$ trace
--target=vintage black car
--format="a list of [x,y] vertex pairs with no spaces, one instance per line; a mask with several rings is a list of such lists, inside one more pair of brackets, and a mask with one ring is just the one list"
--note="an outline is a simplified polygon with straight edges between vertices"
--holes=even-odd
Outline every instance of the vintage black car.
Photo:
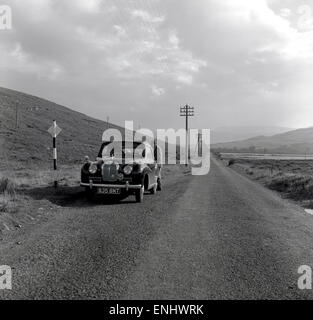
[[81,170],[81,186],[85,187],[87,196],[90,199],[97,195],[102,195],[113,196],[118,199],[126,198],[129,194],[134,194],[138,203],[143,201],[145,191],[149,191],[154,194],[162,189],[161,172],[161,164],[157,162],[158,147],[153,147],[148,143],[133,142],[124,142],[104,142],[101,147],[96,161],[92,162],[87,156],[85,162]]

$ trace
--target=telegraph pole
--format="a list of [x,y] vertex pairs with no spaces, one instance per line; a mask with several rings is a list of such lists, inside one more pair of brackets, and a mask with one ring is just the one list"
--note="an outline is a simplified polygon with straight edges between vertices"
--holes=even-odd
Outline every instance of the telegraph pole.
[[189,118],[190,117],[194,116],[194,107],[191,107],[188,105],[185,106],[180,108],[180,116],[181,116],[185,117],[186,121],[186,159],[186,166],[188,166],[189,161],[190,157],[190,153],[189,138],[189,126],[188,122]]

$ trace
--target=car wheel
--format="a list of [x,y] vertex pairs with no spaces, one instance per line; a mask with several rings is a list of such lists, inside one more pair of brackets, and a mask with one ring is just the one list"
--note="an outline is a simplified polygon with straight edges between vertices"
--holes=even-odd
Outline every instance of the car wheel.
[[153,193],[153,195],[156,194],[157,190],[157,182],[150,191],[152,195]]
[[144,186],[143,186],[138,190],[136,190],[136,202],[141,203],[143,202],[144,194]]
[[162,189],[162,183],[161,178],[158,178],[157,181],[157,191],[161,191]]
[[94,200],[92,199],[94,198],[96,191],[94,189],[90,189],[88,186],[85,191],[86,196],[88,201]]

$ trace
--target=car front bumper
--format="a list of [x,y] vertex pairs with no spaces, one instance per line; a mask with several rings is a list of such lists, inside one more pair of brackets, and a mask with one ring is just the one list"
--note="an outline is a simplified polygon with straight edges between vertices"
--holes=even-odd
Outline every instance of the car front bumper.
[[97,188],[114,188],[125,189],[126,191],[131,190],[137,190],[142,188],[142,185],[134,185],[130,184],[127,182],[124,184],[100,184],[91,182],[89,183],[85,183],[81,182],[80,185],[83,187],[89,187],[90,189]]

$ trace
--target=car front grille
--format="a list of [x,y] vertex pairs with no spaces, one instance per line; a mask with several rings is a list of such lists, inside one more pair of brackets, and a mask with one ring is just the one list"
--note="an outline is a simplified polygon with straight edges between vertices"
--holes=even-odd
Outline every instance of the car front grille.
[[118,180],[118,168],[116,164],[104,164],[102,168],[102,177],[104,181],[114,181]]
[[100,177],[90,177],[90,182],[95,183],[102,183],[102,178]]

